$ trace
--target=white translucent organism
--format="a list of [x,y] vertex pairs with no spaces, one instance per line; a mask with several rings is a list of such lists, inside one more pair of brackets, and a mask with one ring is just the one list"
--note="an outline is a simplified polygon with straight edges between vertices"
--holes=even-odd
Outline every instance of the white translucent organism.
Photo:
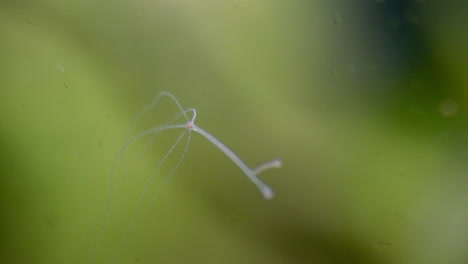
[[[156,106],[162,98],[167,97],[174,101],[180,111],[180,113],[163,126],[156,127],[148,129],[127,140],[115,158],[110,174],[109,194],[104,211],[103,219],[100,230],[93,244],[91,255],[91,263],[95,263],[97,247],[103,236],[108,220],[114,185],[114,173],[118,162],[123,160],[127,148],[133,143],[146,136],[154,135],[148,142],[148,146],[153,140],[157,133],[167,130],[184,129],[176,141],[169,150],[149,177],[142,193],[135,208],[135,212],[130,221],[126,232],[113,257],[110,263],[115,263],[119,253],[125,244],[129,234],[133,228],[136,218],[137,213],[140,211],[142,203],[155,176],[159,171],[166,160],[187,133],[188,135],[187,141],[185,145],[184,150],[175,167],[167,177],[160,189],[165,186],[182,162],[188,149],[188,147],[192,135],[192,131],[196,132],[203,136],[217,147],[234,162],[257,187],[260,191],[265,199],[272,199],[274,195],[273,189],[263,182],[258,176],[263,171],[273,168],[279,168],[283,165],[281,159],[274,159],[263,163],[252,169],[243,161],[229,148],[218,139],[194,123],[197,116],[196,109],[192,108],[184,109],[175,97],[169,92],[163,91],[157,95],[155,99],[140,112],[135,118],[132,125],[129,130],[129,135],[142,116]],[[172,124],[182,117],[186,120],[184,124]],[[192,114],[190,119],[188,113]]]

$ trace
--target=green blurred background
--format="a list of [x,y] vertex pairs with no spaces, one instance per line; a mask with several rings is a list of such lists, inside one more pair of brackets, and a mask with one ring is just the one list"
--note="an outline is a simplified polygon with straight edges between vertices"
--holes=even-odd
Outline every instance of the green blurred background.
[[[162,184],[183,154],[183,141],[155,177],[129,239],[121,249],[117,249],[147,179],[180,134],[176,130],[163,133],[147,148],[144,140],[126,153],[127,162],[118,166],[109,222],[96,252],[96,263],[109,263],[116,251],[120,252],[116,263],[468,263],[468,134],[467,127],[468,81],[468,47],[467,20],[468,6],[465,1],[395,0],[360,1],[194,0],[78,1],[34,0],[0,2],[0,152],[0,263],[90,263],[91,250],[103,218],[113,160],[125,140],[135,114],[163,89],[175,95],[183,106],[198,109],[197,124],[217,136],[252,166],[275,157],[283,158],[284,168],[265,172],[261,177],[277,191],[275,199],[264,201],[258,191],[229,159],[198,134],[193,135],[186,158],[168,185]],[[138,129],[162,124],[178,111],[169,101],[147,114]],[[156,201],[152,199],[160,186],[164,186]]]

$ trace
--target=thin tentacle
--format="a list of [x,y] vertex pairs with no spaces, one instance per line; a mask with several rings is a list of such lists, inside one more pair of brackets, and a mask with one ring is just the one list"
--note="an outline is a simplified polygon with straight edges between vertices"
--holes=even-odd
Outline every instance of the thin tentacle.
[[[138,122],[139,120],[144,114],[153,109],[159,104],[160,100],[164,97],[168,97],[172,99],[174,101],[181,112],[182,114],[185,110],[182,107],[178,101],[173,95],[166,91],[162,91],[154,98],[152,102],[144,107],[135,117],[133,121],[131,126],[129,128],[127,134],[128,135],[130,136],[134,128]],[[186,121],[190,121],[187,115],[183,114]]]
[[[96,256],[97,248],[101,241],[105,231],[106,226],[107,226],[114,186],[113,178],[114,178],[116,166],[118,161],[123,159],[126,151],[129,146],[136,141],[141,138],[145,136],[171,129],[186,128],[185,124],[177,124],[175,125],[168,125],[160,127],[151,128],[146,130],[131,138],[126,141],[123,146],[114,159],[109,176],[109,192],[106,204],[104,210],[103,215],[103,219],[98,233],[96,237],[91,250],[90,263],[93,264],[96,262]],[[174,121],[182,115],[187,121],[191,119],[189,119],[187,113],[192,111],[196,117],[196,110],[191,108],[184,110],[180,104],[175,97],[171,94],[167,92],[161,92],[151,104],[138,114],[129,130],[130,133],[137,121],[141,118],[143,114],[155,107],[163,96],[166,96],[172,99],[176,104],[181,112],[173,119]]]
[[[193,112],[195,116],[196,114],[196,110],[192,108],[188,108],[190,109],[187,109],[173,117],[164,124],[163,126],[165,126],[174,125],[172,124],[180,118],[180,117],[184,115],[184,113]],[[153,142],[159,134],[160,133],[154,133],[154,135],[149,139],[145,145],[143,150],[139,153],[137,158],[136,159],[136,160],[140,160],[140,159],[146,151],[152,144]],[[124,167],[125,165],[125,155],[126,151],[124,151],[120,157],[121,162],[121,166]],[[123,179],[124,178],[120,179],[123,180]],[[129,169],[131,168],[130,166]]]
[[136,206],[135,211],[127,227],[127,229],[118,247],[115,252],[111,263],[115,263],[116,260],[122,248],[125,244],[131,231],[133,228],[136,217],[141,209],[142,203],[145,198],[146,194],[152,183],[156,174],[158,173],[162,166],[173,151],[183,137],[185,136],[186,130],[184,130],[162,159],[156,168],[151,174],[146,183],[142,193],[138,201]]

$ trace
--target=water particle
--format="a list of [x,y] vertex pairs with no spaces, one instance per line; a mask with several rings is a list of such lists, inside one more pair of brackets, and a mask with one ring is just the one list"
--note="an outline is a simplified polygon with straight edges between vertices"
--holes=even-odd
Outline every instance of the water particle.
[[458,113],[460,109],[459,105],[456,101],[449,99],[445,99],[447,100],[443,100],[439,105],[439,110],[440,114],[446,117],[452,117],[458,114]]

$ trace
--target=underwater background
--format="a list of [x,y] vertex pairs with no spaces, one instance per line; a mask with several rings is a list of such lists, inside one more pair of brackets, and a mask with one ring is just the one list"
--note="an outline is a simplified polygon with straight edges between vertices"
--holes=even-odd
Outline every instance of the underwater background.
[[[468,45],[467,22],[468,3],[461,1],[409,0],[321,0],[250,0],[122,0],[112,1],[2,0],[0,8],[0,263],[77,263],[269,263],[352,263],[361,264],[468,263]],[[230,159],[198,133],[184,134],[169,156],[165,157],[184,130],[166,130],[152,138],[140,139],[122,152],[125,140],[148,128],[162,126],[181,112],[167,97],[135,123],[133,118],[163,90],[172,93],[184,108],[197,108],[196,124],[220,139],[251,167],[277,157],[282,159],[284,167],[263,172],[260,178],[275,190],[275,198],[267,201]]]

